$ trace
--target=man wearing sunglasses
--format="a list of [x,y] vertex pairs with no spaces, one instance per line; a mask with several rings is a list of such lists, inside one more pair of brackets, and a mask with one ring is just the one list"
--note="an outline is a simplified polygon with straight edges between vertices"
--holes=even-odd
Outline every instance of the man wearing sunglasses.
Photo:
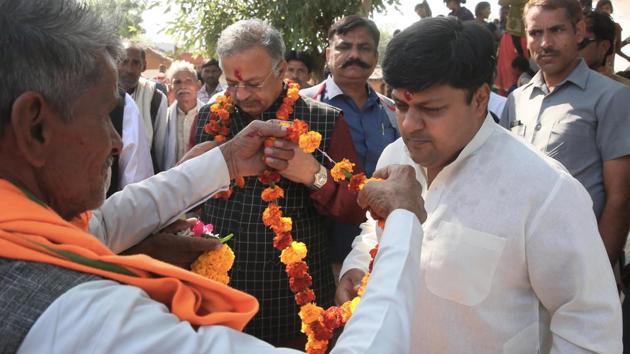
[[[318,305],[326,307],[332,304],[335,289],[331,267],[328,242],[328,216],[347,223],[360,223],[364,218],[364,213],[356,203],[356,195],[348,190],[346,186],[334,183],[326,167],[333,167],[321,151],[325,151],[335,162],[345,158],[357,162],[348,125],[337,108],[300,96],[293,105],[293,113],[289,115],[289,121],[296,118],[306,121],[312,130],[319,132],[322,136],[321,150],[311,155],[303,152],[294,144],[283,140],[276,140],[274,146],[265,148],[265,154],[271,157],[265,162],[272,168],[276,168],[283,178],[278,184],[285,190],[285,197],[279,200],[284,215],[293,219],[292,236],[308,246],[308,264]],[[237,257],[231,272],[231,286],[252,293],[260,302],[260,312],[246,328],[247,332],[276,345],[301,347],[300,321],[297,307],[286,276],[284,267],[279,260],[279,252],[272,246],[273,232],[263,225],[261,216],[267,204],[259,198],[265,186],[254,177],[246,178],[244,188],[235,187],[229,199],[210,199],[204,204],[201,220],[214,224],[214,230],[220,234],[235,234],[230,243]],[[226,28],[218,39],[217,53],[228,87],[226,91],[235,100],[235,111],[230,115],[228,140],[253,120],[277,119],[276,114],[286,97],[287,85],[283,80],[288,66],[284,58],[285,47],[280,32],[260,20],[253,19],[238,22]],[[214,136],[207,134],[203,129],[210,116],[209,105],[201,108],[196,129],[196,143],[213,140]],[[290,160],[287,168],[281,168],[274,156],[279,159]]]
[[607,58],[614,53],[614,45],[616,32],[615,28],[615,24],[608,14],[598,11],[593,11],[585,15],[586,29],[585,39],[579,44],[580,54],[584,59],[589,68],[607,76],[612,79],[630,87],[630,80],[615,74],[605,65]]

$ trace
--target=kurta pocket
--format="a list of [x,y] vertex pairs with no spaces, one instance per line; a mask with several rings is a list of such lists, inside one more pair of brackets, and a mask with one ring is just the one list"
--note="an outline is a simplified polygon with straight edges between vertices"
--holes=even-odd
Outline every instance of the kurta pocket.
[[425,279],[428,289],[437,296],[467,306],[473,306],[484,300],[489,294],[496,269],[505,244],[505,239],[491,234],[469,228],[459,224],[442,221],[432,235],[426,235],[431,239],[423,243],[423,247],[429,247],[430,258],[425,271]]

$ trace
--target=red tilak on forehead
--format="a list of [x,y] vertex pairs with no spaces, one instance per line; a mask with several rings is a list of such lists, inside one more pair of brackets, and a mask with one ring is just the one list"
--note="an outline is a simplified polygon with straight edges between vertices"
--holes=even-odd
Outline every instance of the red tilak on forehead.
[[412,101],[413,95],[409,90],[405,90],[404,95],[405,100],[408,102]]
[[235,69],[234,72],[234,74],[237,79],[237,80],[242,81],[243,81],[243,79],[239,69]]

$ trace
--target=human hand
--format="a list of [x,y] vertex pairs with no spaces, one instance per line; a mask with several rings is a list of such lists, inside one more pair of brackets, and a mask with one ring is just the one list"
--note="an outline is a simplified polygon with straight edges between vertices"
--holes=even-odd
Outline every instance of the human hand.
[[160,232],[161,233],[177,234],[177,233],[182,231],[191,229],[195,224],[198,220],[197,218],[189,218],[187,219],[178,219],[169,225],[163,228]]
[[177,165],[181,164],[186,161],[193,158],[199,156],[219,145],[214,141],[205,141],[194,146],[187,152],[184,155],[177,163]]
[[254,120],[234,137],[220,146],[221,151],[224,157],[229,170],[230,178],[250,176],[257,175],[263,171],[266,167],[262,159],[262,146],[266,137],[276,137],[280,138],[286,136],[286,127],[282,127],[272,122],[267,122],[258,120]]
[[354,268],[347,271],[341,278],[335,294],[335,302],[338,307],[347,301],[351,300],[357,295],[357,291],[362,279],[365,274],[365,272],[359,269]]
[[202,254],[207,251],[218,249],[222,243],[217,239],[208,239],[200,237],[193,237],[179,236],[168,233],[158,233],[147,237],[142,241],[126,250],[120,253],[123,255],[145,254],[151,257],[170,264],[189,270],[193,262]]
[[275,169],[284,177],[294,182],[303,184],[307,186],[313,185],[315,179],[315,175],[319,170],[320,165],[311,154],[306,153],[300,149],[298,145],[290,141],[282,139],[276,139],[271,147],[265,147],[264,152],[266,157],[265,161],[268,166]]
[[382,178],[385,181],[372,182],[368,182],[363,189],[359,192],[357,201],[360,207],[365,208],[369,208],[384,219],[395,209],[405,209],[414,213],[420,222],[426,221],[427,214],[424,208],[424,202],[421,196],[422,188],[416,178],[415,171],[410,165],[390,165],[375,172],[372,177]]

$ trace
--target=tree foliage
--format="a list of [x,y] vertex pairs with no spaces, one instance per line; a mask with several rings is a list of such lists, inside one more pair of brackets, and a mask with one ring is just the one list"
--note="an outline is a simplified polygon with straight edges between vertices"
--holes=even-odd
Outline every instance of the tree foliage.
[[87,2],[98,8],[112,20],[118,27],[121,37],[129,39],[136,37],[146,32],[142,26],[142,14],[150,7],[147,0],[88,0]]
[[289,49],[306,50],[317,56],[321,54],[326,46],[328,29],[336,19],[346,15],[357,14],[368,16],[374,11],[379,11],[384,9],[386,5],[399,5],[399,0],[232,0],[168,0],[169,5],[167,11],[174,10],[178,12],[177,18],[169,25],[167,32],[181,40],[185,48],[192,49],[198,49],[205,54],[211,56],[215,53],[216,42],[222,30],[231,24],[239,20],[251,18],[259,18],[267,21],[282,32],[285,43]]

